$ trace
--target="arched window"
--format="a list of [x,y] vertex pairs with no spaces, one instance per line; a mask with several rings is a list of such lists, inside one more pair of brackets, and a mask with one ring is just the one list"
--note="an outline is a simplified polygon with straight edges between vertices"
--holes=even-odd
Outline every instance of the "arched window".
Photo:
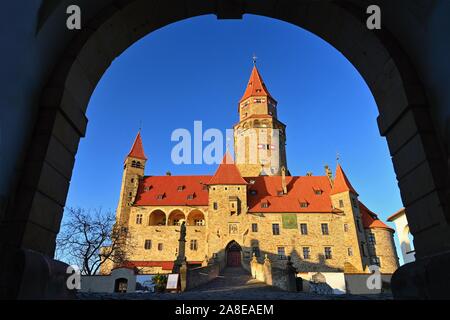
[[156,210],[152,212],[151,213],[149,217],[149,225],[152,226],[161,226],[166,225],[166,214],[161,210]]
[[174,210],[169,214],[168,225],[181,225],[184,220],[186,219],[184,213],[180,210]]
[[205,218],[203,212],[199,210],[193,210],[188,214],[187,225],[190,226],[204,226],[205,224]]

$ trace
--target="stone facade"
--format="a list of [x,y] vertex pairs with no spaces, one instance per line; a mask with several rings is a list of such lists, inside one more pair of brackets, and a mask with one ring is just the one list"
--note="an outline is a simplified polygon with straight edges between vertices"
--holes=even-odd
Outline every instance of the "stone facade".
[[[261,264],[266,256],[274,268],[285,269],[288,255],[298,272],[329,272],[368,273],[368,265],[379,264],[382,273],[393,273],[399,265],[393,240],[393,231],[359,201],[357,194],[339,164],[334,177],[327,167],[325,176],[291,176],[286,166],[285,147],[285,126],[276,119],[276,101],[270,96],[255,67],[245,94],[239,105],[240,121],[235,127],[235,152],[239,158],[239,150],[245,150],[244,163],[235,163],[228,152],[213,176],[144,176],[146,161],[140,133],[136,138],[132,148],[125,161],[121,192],[117,213],[117,224],[127,231],[136,246],[128,251],[128,263],[146,273],[170,273],[178,253],[178,242],[181,224],[186,221],[186,259],[189,267],[205,265],[213,261],[222,266],[239,264],[249,269],[253,253]],[[239,140],[240,130],[246,123],[264,135],[274,129],[281,129],[279,150],[265,158],[261,165],[249,163],[247,139]],[[107,274],[112,266],[106,264],[101,273]],[[279,163],[280,167],[272,171],[272,161]],[[261,120],[256,127],[254,120]]]

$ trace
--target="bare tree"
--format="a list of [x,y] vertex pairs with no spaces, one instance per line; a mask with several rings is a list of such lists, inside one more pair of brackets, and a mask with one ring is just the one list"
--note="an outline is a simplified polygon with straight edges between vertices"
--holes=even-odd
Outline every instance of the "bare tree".
[[58,235],[56,253],[59,259],[64,260],[69,264],[76,265],[80,268],[81,274],[88,275],[92,275],[97,274],[103,264],[107,263],[122,264],[127,261],[127,257],[134,248],[133,244],[126,229],[115,226],[115,217],[114,212],[108,211],[104,212],[100,209],[90,210],[79,208],[68,208],[64,218],[60,233]]

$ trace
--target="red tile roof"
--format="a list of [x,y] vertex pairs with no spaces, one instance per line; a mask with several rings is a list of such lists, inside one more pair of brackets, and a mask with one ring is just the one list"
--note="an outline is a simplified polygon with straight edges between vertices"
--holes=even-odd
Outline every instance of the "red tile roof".
[[342,192],[349,191],[354,193],[358,195],[354,188],[352,186],[345,174],[340,164],[338,164],[336,170],[336,174],[334,180],[333,189],[332,187],[331,195],[337,194]]
[[246,99],[252,96],[265,96],[269,97],[274,100],[267,89],[264,82],[255,65],[251,73],[250,78],[243,96],[242,97],[240,101],[241,102]]
[[[140,183],[134,205],[138,206],[157,205],[181,205],[208,206],[208,192],[204,184],[211,179],[211,176],[203,175],[201,176],[146,176]],[[188,199],[189,194],[194,194],[193,199]],[[158,195],[164,195],[163,199],[158,199]],[[184,187],[182,190],[179,190],[180,185]]]
[[139,131],[136,137],[132,147],[128,155],[128,157],[133,157],[138,159],[147,160],[147,158],[145,155],[142,142],[142,139]]
[[362,221],[364,228],[370,228],[368,229],[375,228],[380,228],[387,229],[393,232],[394,232],[394,230],[381,221],[376,214],[368,209],[363,203],[359,201],[359,206],[362,219]]
[[389,217],[388,216],[387,221],[391,222],[397,218],[399,216],[405,214],[405,208],[402,208],[396,212]]
[[[329,213],[334,212],[330,197],[331,186],[328,177],[324,176],[304,176],[300,177],[286,176],[287,194],[279,195],[282,188],[281,176],[259,176],[245,179],[249,182],[248,190],[249,188],[247,200],[250,212],[325,212]],[[261,207],[261,202],[268,202],[268,208]],[[302,202],[307,203],[307,207],[300,207]],[[320,190],[321,194],[316,194],[315,190]]]
[[212,177],[208,183],[210,185],[243,185],[248,184],[242,177],[229,152],[227,151],[223,158],[222,162],[219,166],[213,177]]

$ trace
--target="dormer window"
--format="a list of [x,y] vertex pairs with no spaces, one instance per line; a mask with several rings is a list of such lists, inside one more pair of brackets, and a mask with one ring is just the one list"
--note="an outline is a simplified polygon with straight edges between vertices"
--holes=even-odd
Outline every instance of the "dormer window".
[[195,197],[195,193],[191,194],[190,193],[187,197],[188,200],[193,200]]
[[285,195],[284,194],[283,190],[278,190],[277,193],[278,197],[279,196]]
[[308,203],[306,202],[300,202],[300,207],[303,208],[307,208],[308,207]]
[[252,189],[251,191],[250,189],[250,195],[254,195],[253,196],[257,194],[257,190]]
[[157,200],[161,200],[164,199],[165,195],[165,193],[161,194],[158,194],[157,196]]
[[177,191],[181,192],[182,191],[184,190],[185,186],[183,185],[181,185],[177,187]]
[[262,202],[261,204],[261,208],[268,208],[269,207],[269,203],[267,202]]
[[314,191],[315,195],[322,195],[323,191],[319,189],[315,189]]

